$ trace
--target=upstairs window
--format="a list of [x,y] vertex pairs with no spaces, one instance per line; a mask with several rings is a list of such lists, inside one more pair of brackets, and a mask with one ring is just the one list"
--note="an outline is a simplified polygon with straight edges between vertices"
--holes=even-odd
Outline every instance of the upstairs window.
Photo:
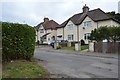
[[90,21],[86,21],[85,23],[84,21],[84,26],[87,27],[91,27],[92,26],[92,22]]
[[67,25],[68,29],[69,30],[73,30],[73,24],[69,24]]
[[40,29],[40,33],[44,33],[44,29]]

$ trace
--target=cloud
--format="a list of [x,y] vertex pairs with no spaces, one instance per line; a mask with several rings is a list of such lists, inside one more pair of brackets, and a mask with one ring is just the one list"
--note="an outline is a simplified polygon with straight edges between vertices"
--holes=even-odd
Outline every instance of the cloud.
[[[77,13],[78,13],[82,12],[82,8],[85,3],[90,7],[90,10],[98,8],[100,8],[104,11],[106,12],[111,11],[117,11],[117,4],[119,0],[99,0],[101,1],[95,0],[68,0],[70,1],[66,0],[58,0],[60,1],[56,0],[4,0],[0,1],[2,2],[2,21],[17,22],[22,23],[26,23],[30,25],[35,26],[41,22],[42,22],[44,17],[47,17],[54,20],[60,24],[66,20],[73,15]],[[0,20],[1,22],[1,17]]]

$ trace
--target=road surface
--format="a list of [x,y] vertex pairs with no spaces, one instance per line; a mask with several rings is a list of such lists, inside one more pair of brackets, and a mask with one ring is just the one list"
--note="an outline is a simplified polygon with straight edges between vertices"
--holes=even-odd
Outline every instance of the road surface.
[[118,78],[118,59],[112,58],[107,58],[91,56],[79,55],[73,54],[77,52],[73,51],[69,51],[59,50],[50,49],[52,48],[45,46],[47,47],[40,47],[35,49],[35,53],[34,57],[41,60],[45,60],[43,62],[43,64],[48,70],[51,74],[51,77],[54,78],[62,78],[60,77],[69,78]]

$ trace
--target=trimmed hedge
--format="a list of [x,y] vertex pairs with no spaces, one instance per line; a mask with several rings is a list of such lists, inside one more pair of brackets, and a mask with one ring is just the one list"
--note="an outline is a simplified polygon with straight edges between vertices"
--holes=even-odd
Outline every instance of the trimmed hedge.
[[22,59],[31,60],[29,59],[33,56],[35,47],[35,32],[34,28],[26,24],[10,23],[6,22],[2,22],[2,49],[3,47],[2,56],[2,60],[5,61],[3,60],[7,61],[6,60],[8,61],[16,59]]

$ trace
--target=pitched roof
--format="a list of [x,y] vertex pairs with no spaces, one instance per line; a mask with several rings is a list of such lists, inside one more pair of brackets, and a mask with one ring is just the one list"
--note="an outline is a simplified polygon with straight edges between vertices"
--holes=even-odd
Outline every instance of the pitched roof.
[[43,22],[42,22],[36,26],[35,27],[36,30],[38,31],[38,30],[41,24],[42,26]]
[[49,29],[53,29],[54,30],[61,25],[58,24],[58,23],[53,20],[48,20],[50,21],[42,22],[36,26],[36,30],[38,30],[41,25],[43,26],[45,30]]
[[43,25],[44,29],[56,29],[56,27],[59,27],[59,24],[53,20],[49,20],[51,21],[44,22]]
[[79,13],[74,15],[70,18],[64,22],[59,26],[64,27],[65,27],[69,20],[70,20],[76,25],[80,25],[82,22],[86,17],[86,16],[90,17],[93,21],[97,22],[98,21],[108,20],[111,19],[119,23],[120,23],[120,22],[113,18],[109,15],[108,15],[100,9],[98,9],[100,8],[89,11],[86,13]]

